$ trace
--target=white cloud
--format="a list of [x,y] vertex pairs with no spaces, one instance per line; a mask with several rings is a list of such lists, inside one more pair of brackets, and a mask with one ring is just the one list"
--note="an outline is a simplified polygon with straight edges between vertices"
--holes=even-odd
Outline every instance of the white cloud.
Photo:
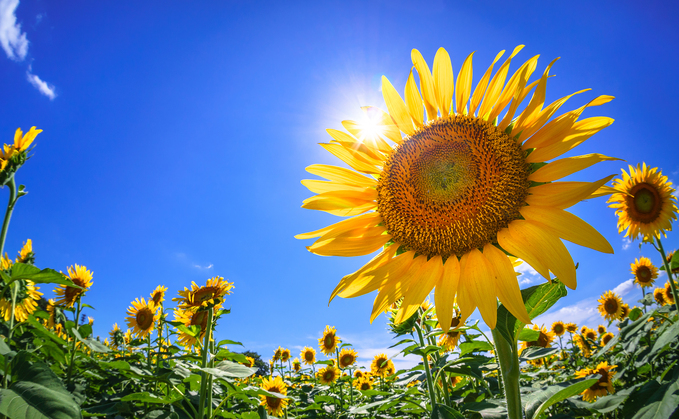
[[46,96],[51,100],[52,100],[56,97],[55,88],[53,85],[49,84],[41,79],[37,75],[30,73],[30,66],[27,72],[27,78],[30,83],[41,93]]
[[193,267],[202,270],[208,270],[212,268],[213,268],[213,264],[210,264],[206,266],[202,266],[197,264],[194,264]]
[[632,278],[628,280],[621,283],[612,290],[615,293],[622,297],[623,297],[629,293],[634,287],[634,283]]
[[21,31],[21,25],[16,23],[16,18],[15,11],[19,4],[19,0],[0,0],[0,44],[9,58],[16,61],[22,61],[27,55],[29,42],[26,37],[26,33]]
[[571,322],[575,323],[579,326],[586,325],[592,328],[596,327],[602,320],[597,310],[597,301],[594,299],[584,299],[572,305],[567,306],[554,310],[550,310],[534,319],[532,323],[540,325],[544,324],[546,327],[550,327],[552,323],[558,320],[565,322]]
[[518,277],[520,285],[527,285],[532,283],[538,280],[542,277],[538,272],[529,265],[524,262],[522,264],[515,268],[515,270],[522,274]]
[[631,247],[632,243],[632,241],[628,238],[623,238],[622,243],[622,249],[625,250],[629,249]]

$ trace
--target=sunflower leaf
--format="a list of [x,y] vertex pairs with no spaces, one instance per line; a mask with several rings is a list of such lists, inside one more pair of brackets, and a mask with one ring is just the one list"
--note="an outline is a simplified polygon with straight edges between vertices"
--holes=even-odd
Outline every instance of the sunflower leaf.
[[[528,408],[527,411],[527,417],[534,419],[538,419],[543,412],[552,405],[558,402],[581,393],[599,380],[595,378],[576,383],[559,390],[555,385],[554,388],[555,392],[537,408],[532,416],[528,415]],[[548,390],[553,388],[549,387]]]
[[25,279],[30,280],[35,283],[52,283],[82,289],[82,287],[78,286],[69,278],[63,274],[52,269],[46,268],[41,270],[33,265],[21,263],[16,263],[12,265],[11,274],[11,280],[13,281],[21,279]]

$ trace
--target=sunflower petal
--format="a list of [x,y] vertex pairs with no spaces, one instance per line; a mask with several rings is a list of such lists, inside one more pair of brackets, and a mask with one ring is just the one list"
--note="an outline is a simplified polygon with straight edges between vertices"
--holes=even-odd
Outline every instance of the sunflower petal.
[[[402,136],[398,127],[389,114],[378,108],[369,106],[365,106],[361,108],[365,113],[373,115],[378,114],[377,120],[378,120],[376,125],[380,128],[382,136],[399,145],[402,141]],[[384,151],[391,152],[391,147]]]
[[529,189],[530,194],[526,199],[526,203],[532,205],[565,209],[585,199],[614,177],[616,175],[612,175],[595,182],[554,182],[536,186]]
[[374,164],[379,164],[383,157],[377,148],[373,148],[371,144],[361,141],[352,135],[335,129],[327,129],[328,134],[337,142],[349,149],[355,150],[373,159]]
[[418,128],[423,126],[424,111],[422,99],[414,80],[412,69],[411,71],[405,87],[405,96],[408,113],[415,124]]
[[527,138],[531,136],[541,128],[556,112],[567,101],[572,97],[578,94],[592,90],[588,88],[573,93],[557,100],[553,102],[544,109],[534,118],[526,123],[522,130],[519,138],[519,142],[523,142]]
[[473,116],[485,94],[493,67],[499,59],[504,54],[505,50],[501,50],[496,56],[494,60],[478,83],[472,96],[469,114]]
[[521,93],[525,90],[527,81],[535,70],[537,66],[538,54],[524,63],[509,80],[495,106],[489,116],[489,121],[493,121],[509,103],[511,100],[512,102],[507,116],[502,120],[511,119],[519,105],[519,99],[522,95]]
[[357,171],[369,174],[378,174],[382,171],[375,166],[381,163],[376,163],[373,159],[361,154],[355,150],[349,149],[338,143],[321,143],[320,145],[341,160]]
[[526,324],[532,323],[525,307],[514,268],[511,261],[503,252],[493,245],[489,243],[483,248],[483,254],[496,272],[495,280],[495,284],[499,299],[502,303],[517,319]]
[[435,56],[433,68],[433,76],[436,100],[442,116],[448,115],[452,110],[451,106],[454,89],[454,77],[450,57],[446,50],[440,47]]
[[443,269],[442,259],[440,255],[435,255],[420,267],[419,272],[415,275],[408,288],[395,319],[395,323],[398,324],[412,316],[419,308],[426,297],[432,290],[436,284],[440,279],[442,275]]
[[367,228],[377,226],[382,220],[381,216],[376,212],[370,212],[372,213],[365,214],[338,222],[318,230],[306,233],[299,234],[294,236],[297,239],[306,239],[325,236],[329,238],[333,235],[339,235],[351,230],[358,228]]
[[547,161],[557,157],[565,153],[579,145],[590,137],[613,123],[614,119],[606,117],[592,117],[575,123],[568,134],[560,140],[552,143],[546,142],[540,147],[535,150],[527,157],[526,161],[530,163]]
[[[365,134],[365,129],[363,125],[355,121],[350,120],[346,120],[341,122],[344,128],[362,143],[367,143],[371,147],[383,153],[389,153],[393,150],[386,141],[382,138],[382,135],[367,137]],[[383,132],[383,129],[379,123],[374,124]],[[396,129],[398,134],[398,129],[394,126]]]
[[377,185],[377,183],[375,179],[364,176],[352,170],[341,167],[321,164],[314,164],[307,167],[306,170],[310,173],[336,182],[367,187],[373,187]]
[[557,58],[550,62],[543,73],[542,77],[541,77],[531,100],[519,117],[518,117],[514,127],[517,133],[523,131],[539,114],[543,107],[546,94],[546,85],[550,70],[559,58]]
[[[343,298],[350,298],[360,296],[382,288],[388,282],[397,280],[401,275],[401,273],[407,271],[414,262],[415,258],[415,251],[410,251],[401,254],[381,265],[369,271],[365,271],[351,279],[348,279],[345,288],[337,294]],[[397,248],[399,245],[393,245],[389,248]],[[396,254],[396,249],[393,249],[392,255]]]
[[587,168],[595,164],[603,161],[622,160],[622,159],[610,157],[600,154],[586,154],[588,155],[577,156],[566,158],[554,161],[540,168],[533,173],[529,175],[528,180],[536,182],[551,182],[562,178],[579,171]]
[[493,268],[481,252],[477,249],[473,249],[468,253],[468,257],[461,278],[461,283],[464,283],[468,297],[472,299],[477,307],[487,325],[492,329],[496,328],[497,318],[497,304],[494,274]]
[[412,121],[408,113],[405,103],[397,91],[385,76],[382,76],[382,89],[383,97],[390,115],[394,120],[399,129],[407,135],[413,135],[415,131],[414,132]]
[[[498,243],[504,250],[519,258],[532,267],[541,275],[546,279],[550,279],[548,267],[542,262],[538,256],[537,244],[533,242],[520,230],[506,228],[501,230],[497,233]],[[519,221],[519,220],[511,222],[510,226]]]
[[436,96],[433,78],[429,68],[421,53],[414,48],[411,52],[411,59],[417,71],[420,81],[420,90],[421,90],[427,114],[427,120],[431,120],[437,118],[437,105]]
[[[342,291],[353,284],[360,281],[366,275],[390,262],[393,256],[395,255],[397,246],[389,246],[378,254],[369,262],[352,274],[344,276],[340,281],[331,294],[328,304]],[[357,285],[360,289],[361,282]]]
[[480,108],[478,114],[479,117],[485,120],[489,120],[488,116],[499,98],[503,88],[512,58],[520,52],[524,45],[519,45],[514,49],[512,53],[508,58],[501,66],[491,80]]
[[457,294],[456,301],[460,310],[460,315],[462,319],[466,319],[473,313],[477,306],[477,304],[469,294],[468,289],[469,286],[468,281],[463,280],[467,262],[469,258],[469,251],[468,253],[463,254],[459,261],[460,267],[460,275]]
[[466,106],[471,94],[471,87],[473,74],[472,61],[474,52],[472,52],[465,60],[458,75],[455,88],[456,90],[455,94],[456,98],[456,110],[457,114],[466,114],[467,112]]
[[347,191],[353,190],[356,191],[361,191],[365,188],[361,186],[352,185],[348,185],[344,183],[331,182],[327,181],[317,180],[313,180],[305,179],[300,182],[312,192],[318,194],[328,192],[344,190]]
[[388,307],[396,301],[404,296],[404,293],[415,276],[419,272],[419,268],[426,262],[426,256],[421,255],[414,259],[411,265],[407,270],[397,277],[396,276],[385,284],[376,297],[371,315],[370,322],[371,322]]
[[530,205],[522,208],[520,212],[525,219],[534,223],[538,223],[564,240],[605,253],[613,254],[613,249],[609,242],[595,229],[590,225],[578,217],[564,210],[550,207],[542,207]]
[[448,331],[451,325],[453,316],[453,308],[458,287],[460,275],[460,263],[456,256],[453,255],[447,259],[443,267],[443,272],[435,289],[435,299],[436,313],[444,333]]
[[342,256],[346,257],[359,256],[370,254],[378,250],[392,238],[387,234],[373,234],[377,231],[381,230],[386,233],[386,228],[382,227],[378,227],[373,229],[365,229],[372,234],[360,237],[338,237],[325,240],[320,239],[312,245],[307,247],[310,252],[324,256]]

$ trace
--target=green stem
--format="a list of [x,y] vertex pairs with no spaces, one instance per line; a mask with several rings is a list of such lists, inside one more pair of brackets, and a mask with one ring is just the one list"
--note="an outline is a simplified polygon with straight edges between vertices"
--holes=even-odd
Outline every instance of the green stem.
[[[18,283],[12,283],[12,303],[10,321],[10,328],[6,342],[8,347],[11,347],[10,344],[14,330],[14,325],[16,304],[17,290]],[[8,387],[9,369],[8,357],[6,356],[4,362],[5,365],[3,379],[3,387],[6,388]]]
[[[211,338],[213,315],[213,309],[212,307],[208,309],[208,316],[204,340],[201,350],[202,360],[201,364],[202,368],[206,368],[208,363],[209,341],[210,343]],[[199,410],[196,419],[204,419],[204,411],[207,395],[208,374],[203,370],[201,373],[201,384],[199,400]],[[211,397],[212,393],[210,388],[209,397],[209,403],[212,403]]]
[[[436,401],[436,396],[433,385],[433,382],[428,360],[426,355],[422,355],[426,375],[427,383],[431,404],[432,411],[435,407]],[[425,347],[424,338],[422,332],[421,327],[416,321],[415,323],[415,328],[418,334],[419,339],[421,347]]]
[[13,175],[8,184],[10,195],[1,231],[0,232],[0,258],[4,253],[4,247],[9,224],[15,204],[18,198],[17,196],[16,187],[14,176]]
[[[67,384],[70,384],[72,376],[74,360],[76,343],[76,338],[74,333],[72,333],[73,341],[71,347],[70,360],[67,375]],[[81,308],[80,299],[78,299],[76,305],[76,313],[74,321],[75,325],[74,327],[76,331],[78,329],[78,325],[80,314]]]
[[[641,286],[642,292],[642,299],[645,299],[645,295],[646,295],[645,291],[645,287]],[[645,314],[647,312],[647,308],[645,304],[643,304],[643,310]]]
[[658,245],[669,281],[672,292],[674,299],[675,308],[677,309],[677,313],[679,313],[679,300],[675,282],[674,281],[672,273],[670,269],[662,243],[659,237],[657,239]]
[[493,336],[502,374],[502,378],[504,385],[509,419],[522,419],[523,417],[519,385],[520,371],[517,348],[512,346],[496,329],[493,329]]
[[[213,383],[214,377],[210,374],[208,382],[208,391],[210,395],[207,405],[207,418],[212,418],[213,412],[212,394],[213,392]],[[214,359],[213,354],[215,354],[215,346],[214,348],[215,343],[212,341],[210,341],[210,354],[209,367],[214,369]]]

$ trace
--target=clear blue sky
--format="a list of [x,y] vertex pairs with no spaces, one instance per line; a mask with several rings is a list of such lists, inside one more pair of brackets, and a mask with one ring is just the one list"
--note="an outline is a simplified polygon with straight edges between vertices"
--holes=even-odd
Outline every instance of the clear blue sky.
[[[439,46],[449,50],[456,74],[466,56],[474,50],[475,83],[498,51],[526,44],[518,60],[541,54],[536,75],[555,57],[562,58],[553,68],[547,91],[548,102],[583,88],[594,89],[569,103],[568,111],[603,93],[618,99],[586,114],[615,117],[615,123],[576,149],[577,154],[597,152],[660,167],[670,178],[679,181],[676,147],[679,86],[676,43],[679,39],[676,5],[653,2],[426,2],[268,2],[82,2],[66,4],[37,0],[1,0],[4,10],[14,10],[15,43],[0,52],[0,90],[3,94],[0,134],[9,143],[16,128],[41,127],[34,156],[20,171],[17,178],[31,193],[18,202],[5,249],[13,255],[27,238],[32,238],[39,266],[63,270],[77,262],[94,271],[94,284],[85,301],[95,307],[95,333],[104,337],[115,321],[124,328],[125,311],[132,299],[148,295],[157,284],[168,285],[170,297],[185,286],[218,275],[236,283],[234,293],[227,301],[233,312],[220,322],[217,337],[237,340],[268,358],[277,345],[294,348],[313,344],[327,323],[366,353],[391,345],[382,319],[368,323],[373,296],[326,302],[338,279],[362,266],[366,258],[328,258],[311,255],[293,235],[319,228],[337,220],[332,215],[301,209],[301,201],[311,195],[299,182],[309,176],[303,169],[313,163],[341,164],[316,143],[329,141],[325,128],[341,128],[340,120],[357,118],[362,105],[384,106],[379,89],[382,74],[402,91],[411,65],[410,50],[417,47],[431,64]],[[612,210],[600,199],[576,205],[572,210],[603,233],[617,250],[614,256],[568,245],[579,266],[579,286],[555,308],[574,307],[629,279],[629,263],[641,254],[655,256],[647,246],[640,253],[635,243],[624,250]],[[572,177],[576,180],[594,180],[620,171],[621,162],[605,162]],[[675,234],[666,241],[669,248],[679,247]],[[635,288],[624,298],[632,302],[640,292]],[[0,192],[0,203],[7,198],[6,188]],[[3,31],[2,41],[14,35]]]

